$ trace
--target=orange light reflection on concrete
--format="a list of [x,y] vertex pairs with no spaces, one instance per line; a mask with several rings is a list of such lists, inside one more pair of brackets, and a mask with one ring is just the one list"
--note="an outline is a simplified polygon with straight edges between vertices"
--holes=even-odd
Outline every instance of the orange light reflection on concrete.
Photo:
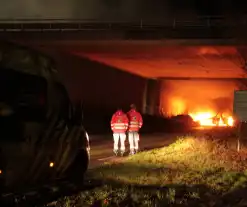
[[133,44],[124,42],[120,43],[111,43],[109,42],[104,44],[102,43],[88,43],[79,49],[72,51],[75,55],[113,67],[117,69],[149,78],[166,77],[202,77],[207,78],[211,77],[226,78],[233,78],[246,77],[245,71],[241,68],[241,64],[236,47],[228,46],[173,46],[163,45],[159,43],[158,44],[138,43]]

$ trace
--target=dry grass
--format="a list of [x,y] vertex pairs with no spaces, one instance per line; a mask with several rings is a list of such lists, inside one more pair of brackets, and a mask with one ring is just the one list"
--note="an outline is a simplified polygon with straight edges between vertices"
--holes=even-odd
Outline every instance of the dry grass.
[[83,192],[79,195],[68,198],[63,198],[58,202],[60,207],[70,203],[68,206],[95,206],[163,206],[167,205],[198,206],[202,205],[207,206],[213,206],[217,203],[221,206],[227,206],[226,202],[235,206],[243,206],[244,196],[241,199],[241,193],[246,194],[245,188],[247,181],[247,153],[243,151],[239,153],[232,149],[228,146],[229,142],[217,140],[210,140],[202,138],[185,137],[170,146],[141,153],[127,158],[122,163],[108,163],[102,167],[94,170],[89,174],[95,178],[104,180],[105,185],[93,191]]

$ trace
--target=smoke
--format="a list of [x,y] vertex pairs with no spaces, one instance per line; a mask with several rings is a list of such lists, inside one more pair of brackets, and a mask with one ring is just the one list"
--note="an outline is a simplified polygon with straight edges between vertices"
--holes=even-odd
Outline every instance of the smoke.
[[46,0],[21,0],[23,1],[15,0],[2,0],[1,3],[0,14],[0,18],[3,19],[36,19],[63,18],[72,17],[73,13],[73,8],[74,0],[69,1],[67,0],[54,0],[50,1]]
[[234,90],[238,90],[238,83],[234,82],[226,81],[164,81],[162,85],[161,103],[164,113],[169,114],[177,114],[190,113],[201,112],[212,111],[216,113],[231,113],[232,111]]
[[36,18],[45,19],[50,18],[75,19],[92,19],[100,21],[105,20],[112,20],[110,21],[120,20],[124,21],[145,19],[149,18],[156,19],[156,20],[160,18],[163,20],[170,15],[174,18],[172,6],[173,7],[175,6],[171,4],[171,0],[162,1],[162,0],[153,1],[149,0],[80,0],[51,0],[53,1],[45,0],[2,0],[1,3],[0,14],[0,18],[3,19],[9,18],[14,19],[25,18]]
[[53,18],[59,18],[68,19],[72,18],[95,19],[100,21],[105,20],[120,20],[125,21],[141,19],[146,20],[166,21],[168,19],[173,19],[174,17],[183,19],[184,17],[211,14],[215,15],[220,13],[224,10],[232,11],[234,9],[235,13],[240,10],[246,10],[246,3],[240,4],[240,1],[236,3],[230,0],[226,0],[222,3],[220,0],[218,3],[212,0],[205,0],[202,2],[198,0],[190,0],[186,1],[174,0],[158,0],[154,1],[150,0],[51,0],[2,0],[1,3],[0,14],[0,18],[9,18],[13,19],[24,18],[38,18],[42,19]]

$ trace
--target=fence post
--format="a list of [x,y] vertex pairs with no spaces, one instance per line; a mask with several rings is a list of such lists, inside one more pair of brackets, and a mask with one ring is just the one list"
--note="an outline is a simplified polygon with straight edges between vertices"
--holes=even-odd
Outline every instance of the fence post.
[[239,153],[241,146],[240,147],[241,143],[242,129],[242,122],[240,122],[238,128],[238,135],[237,146],[237,150]]
[[142,102],[142,113],[146,114],[147,112],[147,99],[148,93],[147,95],[148,91],[148,80],[145,80],[145,83],[143,91],[143,95],[142,99],[143,97]]

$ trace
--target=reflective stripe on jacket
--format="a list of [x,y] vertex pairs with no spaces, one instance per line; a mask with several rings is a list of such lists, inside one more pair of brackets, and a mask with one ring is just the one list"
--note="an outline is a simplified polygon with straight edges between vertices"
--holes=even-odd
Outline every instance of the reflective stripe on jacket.
[[132,109],[127,113],[129,120],[129,126],[128,131],[133,132],[138,132],[140,128],[141,128],[143,124],[143,120],[141,115],[140,113],[133,109]]
[[123,133],[127,131],[128,127],[128,122],[129,122],[128,118],[126,114],[122,112],[120,113],[119,111],[117,112],[112,116],[111,123],[111,128],[114,133]]

